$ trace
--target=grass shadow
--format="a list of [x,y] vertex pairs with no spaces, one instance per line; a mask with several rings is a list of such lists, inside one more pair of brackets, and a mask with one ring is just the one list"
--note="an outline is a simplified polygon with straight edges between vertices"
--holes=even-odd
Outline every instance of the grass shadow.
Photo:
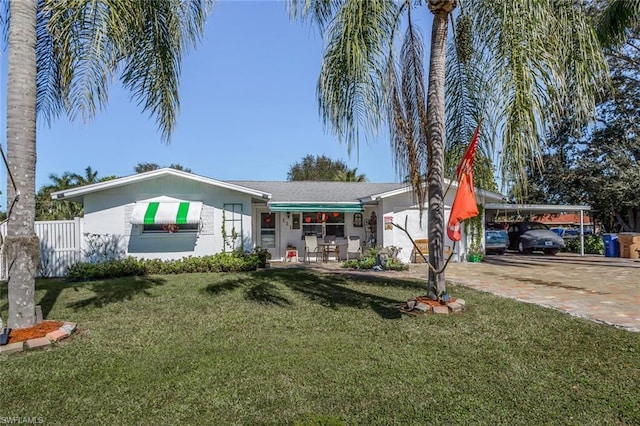
[[271,304],[283,307],[291,305],[291,302],[287,299],[279,294],[277,288],[273,283],[260,281],[246,289],[245,294],[245,299],[264,304]]
[[212,296],[218,295],[223,293],[232,291],[244,285],[237,279],[232,280],[225,280],[221,282],[207,285],[203,291],[205,293]]
[[203,292],[212,296],[242,288],[246,300],[283,307],[292,305],[291,301],[282,295],[279,290],[279,286],[285,287],[303,296],[309,300],[332,309],[337,309],[344,306],[374,310],[377,314],[386,319],[397,319],[402,317],[399,308],[406,302],[388,298],[351,288],[355,284],[361,284],[369,286],[396,286],[402,288],[425,288],[418,283],[408,280],[391,280],[387,278],[358,274],[347,274],[327,273],[294,268],[289,269],[274,269],[257,271],[243,277],[234,276],[223,279],[217,283],[208,285]]
[[387,304],[383,304],[375,301],[371,301],[369,305],[373,311],[374,311],[381,317],[385,319],[399,319],[403,316],[400,310],[397,303],[392,305]]
[[226,292],[230,292],[240,288],[244,290],[244,299],[264,304],[271,304],[282,307],[291,305],[290,301],[280,294],[276,286],[273,282],[257,273],[251,273],[251,278],[245,277],[228,277],[219,282],[209,285],[202,291],[211,296],[216,296]]
[[138,277],[128,277],[120,279],[114,279],[106,281],[89,284],[90,290],[94,292],[95,296],[82,300],[68,304],[68,307],[77,310],[90,306],[100,308],[108,304],[115,303],[126,300],[131,300],[134,296],[139,295],[152,296],[148,290],[154,287],[165,284],[166,280],[162,278]]
[[[348,285],[358,281],[369,284],[371,283],[371,277],[354,276],[350,275],[316,273],[298,270],[284,271],[271,270],[263,273],[274,280],[282,282],[285,286],[310,300],[332,309],[336,309],[340,307],[370,308],[383,318],[390,319],[400,318],[399,308],[404,302],[349,288]],[[398,314],[393,313],[394,309]]]
[[47,319],[59,297],[64,290],[70,288],[70,284],[64,280],[58,279],[38,279],[36,282],[36,288],[39,290],[45,290],[45,294],[41,298],[36,304],[41,306],[42,309],[43,319]]

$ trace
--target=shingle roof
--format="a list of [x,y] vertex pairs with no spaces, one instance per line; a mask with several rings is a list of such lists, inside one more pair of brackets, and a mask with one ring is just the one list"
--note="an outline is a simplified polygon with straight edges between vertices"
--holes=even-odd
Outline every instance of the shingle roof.
[[373,195],[408,187],[406,183],[381,183],[359,182],[319,181],[226,181],[229,183],[272,194],[271,202],[284,203],[293,203],[316,202],[314,203],[330,202],[343,203],[358,202]]

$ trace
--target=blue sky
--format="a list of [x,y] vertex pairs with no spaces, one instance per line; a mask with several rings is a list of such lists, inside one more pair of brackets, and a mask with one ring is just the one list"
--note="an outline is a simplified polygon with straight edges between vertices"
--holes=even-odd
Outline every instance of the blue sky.
[[[70,122],[63,116],[49,127],[40,122],[38,127],[36,188],[48,183],[50,174],[62,175],[65,171],[80,173],[89,165],[102,176],[133,174],[135,165],[141,162],[152,162],[162,166],[178,163],[201,175],[224,180],[285,180],[290,166],[308,154],[323,155],[342,160],[374,182],[396,182],[397,178],[386,131],[368,144],[362,141],[359,151],[348,155],[347,148],[325,130],[318,113],[316,93],[316,82],[320,68],[322,41],[315,27],[290,20],[284,2],[225,0],[217,3],[208,19],[205,36],[198,48],[184,59],[180,87],[181,109],[171,143],[164,144],[153,120],[135,104],[116,82],[111,86],[109,105],[90,122]],[[2,123],[6,117],[4,94],[6,83],[6,61],[2,60]],[[2,167],[2,194],[6,194],[6,170]],[[1,139],[6,149],[4,131]],[[0,208],[6,207],[3,197]]]

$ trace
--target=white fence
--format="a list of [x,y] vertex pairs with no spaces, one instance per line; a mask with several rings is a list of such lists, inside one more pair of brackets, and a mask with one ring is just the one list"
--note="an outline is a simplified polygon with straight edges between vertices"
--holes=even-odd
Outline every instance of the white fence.
[[[35,233],[40,240],[41,256],[41,267],[39,273],[40,277],[63,277],[68,266],[78,263],[82,258],[81,240],[82,232],[82,218],[77,218],[73,220],[51,221],[39,221],[35,222]],[[0,280],[7,280],[7,268],[4,253],[4,245],[0,251]],[[3,222],[0,226],[0,234],[3,240],[7,234],[7,223]]]

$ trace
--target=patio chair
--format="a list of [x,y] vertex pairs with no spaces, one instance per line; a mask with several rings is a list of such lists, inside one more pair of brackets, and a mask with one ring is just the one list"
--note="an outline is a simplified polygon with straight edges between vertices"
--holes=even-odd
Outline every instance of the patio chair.
[[356,254],[356,259],[360,257],[362,254],[362,249],[359,236],[350,236],[348,239],[347,243],[346,256],[347,260],[349,260],[350,254]]
[[322,255],[322,252],[319,247],[316,235],[307,235],[303,238],[305,239],[304,258],[304,262],[310,262],[310,256],[314,256],[317,263],[318,255]]

